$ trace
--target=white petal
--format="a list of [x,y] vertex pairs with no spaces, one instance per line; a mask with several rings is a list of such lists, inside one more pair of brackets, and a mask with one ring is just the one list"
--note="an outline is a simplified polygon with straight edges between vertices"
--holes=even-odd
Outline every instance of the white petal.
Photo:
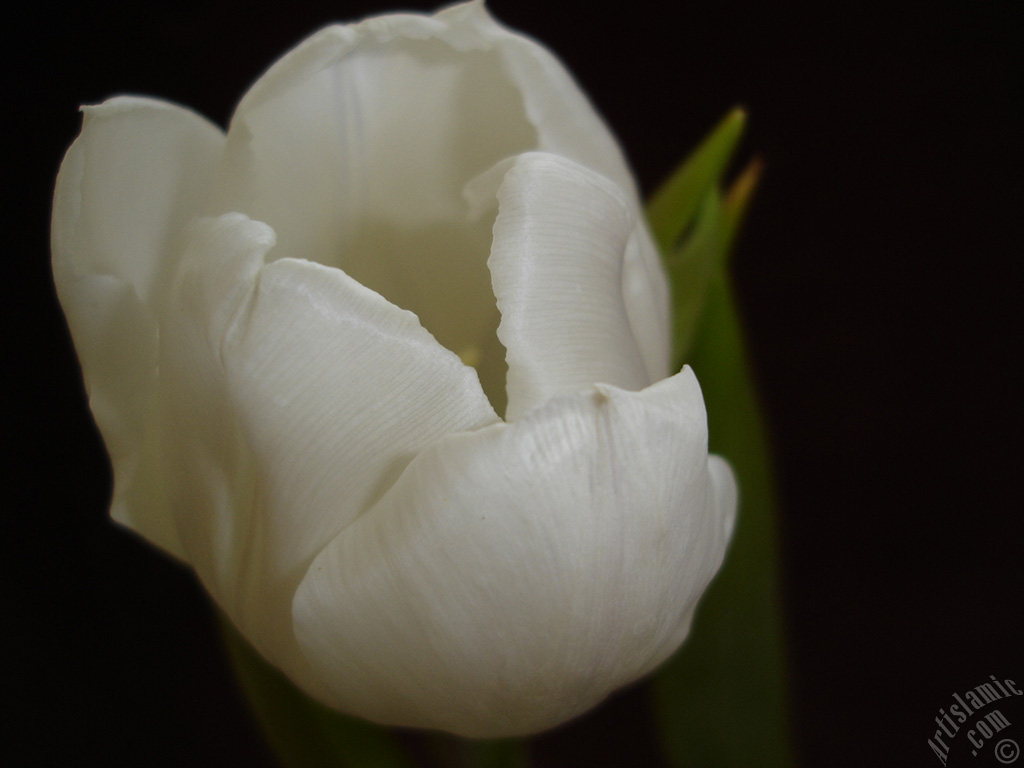
[[624,255],[637,221],[621,190],[607,179],[567,159],[553,155],[532,153],[514,159],[497,194],[499,205],[489,266],[501,319],[497,335],[507,350],[509,403],[506,416],[510,421],[555,396],[576,393],[600,381],[626,389],[638,390],[650,383],[626,310],[622,288]]
[[[635,184],[617,142],[562,64],[543,46],[498,24],[479,1],[445,9],[432,17],[410,14],[390,14],[321,30],[278,61],[248,92],[238,106],[229,134],[244,186],[256,206],[266,194],[274,196],[278,205],[267,206],[281,221],[271,221],[282,243],[291,242],[293,228],[303,227],[286,219],[300,216],[316,230],[336,226],[339,214],[355,220],[364,212],[404,221],[428,221],[462,213],[459,197],[463,184],[504,157],[533,149],[566,156],[614,180],[628,194],[636,198]],[[351,233],[333,232],[331,242],[353,237]]]
[[498,60],[479,50],[481,42],[466,39],[465,33],[428,17],[403,14],[377,17],[353,26],[335,26],[322,30],[279,61],[248,93],[237,109],[229,134],[240,185],[231,195],[254,217],[265,216],[289,251],[329,264],[347,256],[364,230],[381,223],[412,228],[463,218],[462,185],[506,155],[532,148],[536,134],[523,116],[518,96],[502,74]]
[[639,225],[626,255],[624,285],[626,306],[652,382],[669,375],[669,335],[670,301],[667,278],[656,247],[648,230],[633,178],[618,143],[566,69],[550,51],[526,37],[506,29],[491,18],[482,1],[451,7],[437,15],[456,28],[473,28],[501,58],[504,71],[520,93],[528,120],[537,130],[536,149],[567,157],[611,179],[623,190],[638,216]]
[[660,256],[643,216],[639,214],[639,221],[631,236],[626,249],[623,272],[623,293],[627,314],[651,381],[658,381],[670,375],[671,341],[671,317],[669,288]]
[[565,67],[550,51],[530,38],[512,31],[495,21],[481,0],[451,7],[437,14],[436,20],[442,21],[463,39],[493,52],[500,59],[503,72],[519,93],[528,122],[536,128],[537,140],[533,149],[565,156],[611,179],[627,194],[636,197],[636,188],[627,164],[616,140]]
[[739,491],[735,476],[730,466],[726,460],[719,456],[711,454],[709,458],[709,469],[719,510],[722,527],[722,534],[726,540],[731,539],[735,524],[735,519],[739,501]]
[[326,702],[380,722],[441,729],[473,737],[518,735],[550,727],[578,714],[664,659],[681,641],[696,602],[722,560],[726,543],[721,516],[731,514],[716,497],[708,467],[704,405],[694,376],[688,369],[637,394],[603,384],[587,393],[551,401],[512,424],[499,424],[471,434],[450,436],[420,453],[380,502],[335,539],[313,563],[295,598],[295,635],[329,692]]
[[53,225],[54,267],[60,280],[67,269],[76,274],[112,275],[129,283],[142,302],[149,303],[160,278],[172,274],[177,232],[202,206],[225,140],[219,129],[191,111],[165,102],[135,97],[117,97],[97,106],[84,107],[83,130],[65,156],[55,189]]
[[257,647],[312,691],[317,685],[305,671],[291,631],[291,600],[315,553],[385,493],[415,454],[447,433],[479,428],[497,421],[473,371],[435,341],[409,312],[401,310],[337,270],[289,257],[262,264],[274,241],[269,227],[234,213],[199,224],[174,294],[178,315],[168,317],[162,375],[174,397],[173,425],[178,429],[176,512],[185,547],[208,588]]
[[66,153],[56,184],[52,225],[53,264],[55,281],[82,366],[91,407],[111,457],[114,473],[113,517],[177,556],[183,555],[160,485],[161,461],[158,448],[156,383],[158,335],[155,311],[177,248],[175,232],[201,205],[225,140],[218,129],[193,113],[173,105],[147,99],[120,97],[86,109],[82,132]]

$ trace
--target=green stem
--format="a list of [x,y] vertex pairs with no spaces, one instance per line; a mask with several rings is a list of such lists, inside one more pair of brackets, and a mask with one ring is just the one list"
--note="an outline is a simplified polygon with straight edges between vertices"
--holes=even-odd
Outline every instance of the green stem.
[[775,496],[766,439],[746,360],[734,300],[723,268],[710,285],[700,331],[689,361],[701,382],[708,411],[711,450],[728,458],[736,473],[740,488],[740,509],[733,540],[725,565],[701,602],[691,635],[680,653],[655,679],[655,692],[665,744],[675,764],[682,766],[758,766],[764,768],[794,764],[787,723],[788,700],[778,590]]

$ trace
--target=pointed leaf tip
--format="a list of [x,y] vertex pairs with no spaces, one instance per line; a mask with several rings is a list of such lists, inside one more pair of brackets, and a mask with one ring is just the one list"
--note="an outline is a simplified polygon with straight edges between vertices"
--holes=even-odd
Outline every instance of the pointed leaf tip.
[[735,107],[717,124],[698,147],[673,173],[670,177],[651,197],[647,207],[647,213],[654,234],[663,252],[671,253],[682,235],[693,221],[699,207],[712,185],[720,179],[731,159],[735,148],[742,134],[747,118],[745,110],[741,107]]

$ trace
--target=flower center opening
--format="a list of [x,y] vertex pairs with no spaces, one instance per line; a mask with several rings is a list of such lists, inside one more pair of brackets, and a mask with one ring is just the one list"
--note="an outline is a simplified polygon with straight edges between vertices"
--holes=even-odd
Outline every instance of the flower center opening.
[[242,209],[274,227],[279,241],[275,255],[306,258],[339,268],[401,308],[414,312],[438,341],[476,369],[485,392],[499,415],[506,405],[504,349],[496,337],[499,315],[487,266],[495,212],[471,222],[463,192],[465,184],[506,157],[536,148],[537,132],[526,116],[521,94],[508,79],[497,51],[459,51],[438,40],[391,40],[383,43],[367,38],[325,68],[260,103],[244,116],[247,133],[241,161],[251,169],[237,194],[247,201]]
[[464,364],[475,367],[485,393],[499,415],[503,415],[507,403],[505,350],[498,340],[497,329],[500,318],[486,265],[491,243],[492,215],[479,222],[400,227],[391,222],[366,220],[358,238],[344,253],[338,265],[356,280],[378,292],[394,304],[417,315],[421,323],[442,345],[459,355]]

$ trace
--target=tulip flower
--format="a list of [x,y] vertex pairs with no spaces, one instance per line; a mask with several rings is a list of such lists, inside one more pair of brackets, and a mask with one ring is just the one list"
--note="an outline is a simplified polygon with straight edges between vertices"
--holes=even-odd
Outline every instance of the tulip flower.
[[119,97],[86,109],[82,131],[66,155],[56,184],[52,237],[55,280],[80,359],[92,410],[114,465],[113,518],[190,566],[243,636],[303,690],[327,705],[374,721],[480,737],[535,733],[579,714],[664,661],[685,639],[698,600],[723,560],[738,497],[730,467],[708,452],[703,396],[690,368],[670,376],[668,287],[629,172],[616,141],[562,66],[541,46],[498,25],[477,2],[427,16],[399,14],[321,30],[278,61],[242,98],[226,133],[185,108],[145,98]]

